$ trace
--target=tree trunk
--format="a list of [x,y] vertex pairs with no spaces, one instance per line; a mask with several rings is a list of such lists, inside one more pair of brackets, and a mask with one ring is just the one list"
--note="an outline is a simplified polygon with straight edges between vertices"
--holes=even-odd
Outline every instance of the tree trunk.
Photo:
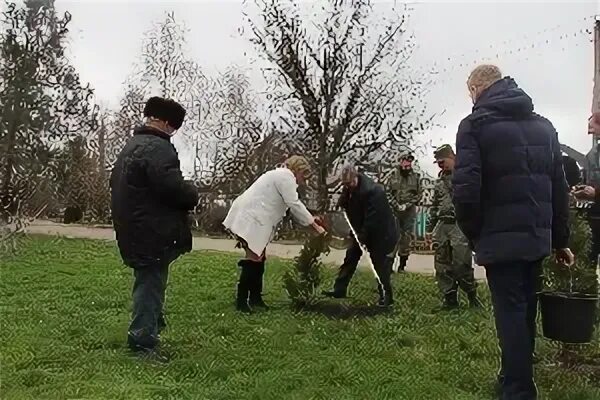
[[8,223],[8,222],[15,211],[15,201],[12,182],[13,178],[14,162],[14,155],[16,144],[16,136],[17,132],[16,127],[16,115],[13,114],[7,131],[6,160],[4,167],[2,181],[3,182],[0,194],[0,222]]

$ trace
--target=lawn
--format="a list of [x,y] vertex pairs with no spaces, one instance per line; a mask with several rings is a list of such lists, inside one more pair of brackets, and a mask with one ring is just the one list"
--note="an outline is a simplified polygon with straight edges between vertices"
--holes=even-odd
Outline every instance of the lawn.
[[[271,399],[409,399],[446,400],[491,399],[493,379],[497,370],[498,351],[490,310],[477,312],[466,309],[450,313],[437,311],[438,301],[434,281],[429,277],[407,274],[395,277],[396,306],[393,312],[373,316],[364,306],[375,299],[373,278],[367,271],[355,277],[351,301],[330,301],[326,312],[292,312],[282,285],[282,272],[291,266],[288,261],[269,259],[266,280],[266,300],[273,305],[272,311],[243,316],[233,310],[233,290],[237,275],[235,255],[210,252],[196,252],[185,256],[173,266],[167,297],[167,318],[169,327],[163,336],[165,349],[172,357],[168,364],[137,360],[126,351],[125,340],[130,304],[131,270],[122,267],[114,243],[35,237],[24,244],[17,255],[1,261],[0,271],[1,325],[1,399],[208,399],[212,400]],[[569,400],[600,399],[600,342],[584,347],[588,363],[568,368],[557,365],[558,346],[540,339],[538,349],[537,382],[544,399]],[[487,290],[483,290],[485,305],[489,308]],[[327,286],[333,277],[333,269],[325,279]]]

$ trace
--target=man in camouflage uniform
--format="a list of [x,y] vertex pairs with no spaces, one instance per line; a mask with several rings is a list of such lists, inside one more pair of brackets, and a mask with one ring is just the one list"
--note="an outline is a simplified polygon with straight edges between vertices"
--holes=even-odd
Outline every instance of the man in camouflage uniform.
[[435,186],[433,199],[431,207],[428,230],[432,235],[436,246],[435,255],[435,273],[437,284],[444,298],[443,308],[458,308],[458,290],[459,286],[467,293],[470,305],[477,308],[480,304],[477,298],[476,284],[472,262],[472,253],[469,247],[467,239],[456,224],[454,207],[452,201],[452,185],[451,181],[455,158],[454,151],[450,145],[442,145],[434,151],[435,160],[441,170]]
[[410,253],[411,240],[414,233],[414,226],[417,213],[417,205],[421,199],[422,191],[420,180],[420,175],[414,171],[412,165],[414,158],[412,154],[407,154],[401,157],[399,168],[395,170],[391,178],[388,186],[389,192],[389,201],[396,214],[398,222],[400,236],[395,251],[396,254],[400,259],[398,270],[401,271],[405,270]]

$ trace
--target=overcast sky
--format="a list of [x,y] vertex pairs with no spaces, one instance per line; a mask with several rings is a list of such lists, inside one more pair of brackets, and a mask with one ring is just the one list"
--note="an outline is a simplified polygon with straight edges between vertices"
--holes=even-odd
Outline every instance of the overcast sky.
[[[471,111],[465,82],[469,71],[480,62],[498,63],[505,75],[511,75],[532,97],[537,111],[550,119],[558,129],[561,141],[583,152],[589,151],[591,140],[587,135],[587,119],[590,113],[593,82],[593,54],[592,35],[584,31],[593,27],[593,16],[600,11],[599,0],[560,2],[415,2],[410,24],[419,46],[413,59],[414,65],[425,69],[434,68],[440,72],[426,99],[430,113],[443,114],[435,121],[442,126],[432,129],[429,139],[436,145],[443,142],[454,143],[458,122]],[[56,4],[60,11],[67,10],[72,14],[70,55],[83,81],[92,83],[98,97],[109,105],[116,105],[123,91],[122,84],[140,52],[142,34],[151,27],[153,22],[162,19],[167,11],[174,11],[177,18],[184,21],[190,30],[188,40],[191,56],[208,70],[223,68],[233,63],[245,63],[244,52],[253,51],[237,32],[242,20],[242,1],[238,0],[186,1],[95,1],[91,0],[65,1],[58,0]]]

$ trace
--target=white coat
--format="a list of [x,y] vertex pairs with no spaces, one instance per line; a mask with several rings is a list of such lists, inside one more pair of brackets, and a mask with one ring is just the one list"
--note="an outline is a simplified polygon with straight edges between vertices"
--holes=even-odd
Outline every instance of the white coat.
[[250,250],[257,255],[261,255],[273,237],[277,226],[281,221],[289,208],[299,225],[308,226],[314,222],[314,218],[299,199],[297,190],[298,186],[293,172],[286,168],[278,168],[263,174],[243,193],[234,201],[223,224],[230,231],[246,241]]

